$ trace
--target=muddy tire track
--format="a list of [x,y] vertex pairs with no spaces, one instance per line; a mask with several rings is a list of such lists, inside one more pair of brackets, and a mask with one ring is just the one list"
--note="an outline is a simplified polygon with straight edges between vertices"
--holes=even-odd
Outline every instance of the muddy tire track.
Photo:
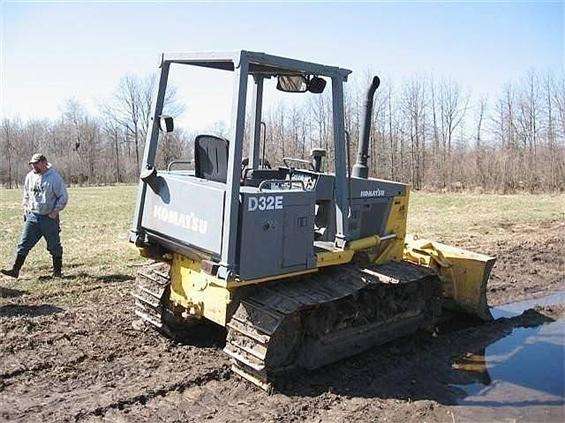
[[[98,280],[94,279],[91,283],[82,283],[79,285],[75,285],[68,287],[64,286],[60,287],[54,287],[52,292],[41,293],[22,291],[18,296],[13,298],[12,304],[41,302],[45,302],[45,300],[50,300],[68,296],[78,296],[100,290],[107,289],[114,289],[117,287],[122,286],[132,288],[133,286],[133,276],[121,281],[114,281],[116,282]],[[10,296],[6,296],[5,298],[10,298]]]
[[[0,370],[3,382],[0,386],[0,420],[31,421],[64,421],[96,415],[118,407],[145,401],[173,389],[180,389],[193,383],[204,383],[211,378],[221,379],[227,372],[228,363],[217,343],[197,339],[198,346],[177,344],[151,331],[139,332],[132,329],[131,300],[128,287],[123,290],[106,290],[107,295],[92,298],[77,307],[56,303],[67,308],[63,313],[40,316],[15,316],[0,318],[0,330],[3,335],[3,342],[0,351]],[[33,297],[20,297],[18,303],[23,306],[31,306],[30,301],[36,301]],[[93,395],[94,392],[102,392],[100,396]]]
[[144,405],[150,401],[159,397],[163,397],[174,391],[181,392],[191,387],[197,386],[201,386],[212,381],[219,381],[229,379],[230,375],[229,365],[225,364],[218,368],[198,376],[150,389],[140,394],[130,397],[124,398],[109,404],[101,406],[89,411],[83,411],[73,416],[74,421],[80,421],[93,416],[103,416],[114,410],[123,410],[135,405]]

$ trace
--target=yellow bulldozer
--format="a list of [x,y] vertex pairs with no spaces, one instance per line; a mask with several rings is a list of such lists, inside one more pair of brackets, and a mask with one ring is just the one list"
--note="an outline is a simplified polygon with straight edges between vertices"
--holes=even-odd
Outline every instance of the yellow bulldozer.
[[[477,316],[485,321],[492,318],[486,302],[486,286],[495,258],[431,241],[407,237],[406,232],[410,189],[406,184],[369,177],[368,158],[373,97],[380,82],[376,76],[367,90],[356,163],[349,166],[349,143],[344,124],[343,89],[351,70],[250,51],[221,53],[162,54],[159,81],[151,113],[130,240],[151,263],[139,271],[135,292],[135,313],[143,323],[171,336],[204,320],[226,327],[225,353],[231,358],[235,373],[268,391],[282,375],[293,370],[318,368],[418,330],[432,327],[448,309]],[[195,136],[193,158],[169,163],[165,169],[155,168],[159,139],[174,130],[173,118],[162,113],[169,70],[195,66],[233,73],[234,82],[230,139],[208,134]],[[261,142],[263,90],[270,85],[282,92],[320,95],[331,82],[334,173],[326,171],[326,150],[314,148],[309,159],[285,157],[279,167],[272,167]],[[247,142],[248,158],[242,157]],[[191,169],[179,168],[189,161]],[[246,123],[251,133],[245,137]]]

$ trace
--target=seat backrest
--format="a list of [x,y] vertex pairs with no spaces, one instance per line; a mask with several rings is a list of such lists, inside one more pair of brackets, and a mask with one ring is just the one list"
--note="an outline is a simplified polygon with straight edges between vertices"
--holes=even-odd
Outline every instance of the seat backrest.
[[195,140],[195,176],[204,179],[225,183],[227,177],[229,141],[225,139],[211,135],[198,135]]

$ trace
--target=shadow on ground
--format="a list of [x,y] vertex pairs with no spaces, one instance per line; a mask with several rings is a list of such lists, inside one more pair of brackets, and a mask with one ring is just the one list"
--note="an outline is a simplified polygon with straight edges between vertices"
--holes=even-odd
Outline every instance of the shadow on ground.
[[[135,279],[134,276],[125,274],[115,274],[99,275],[95,275],[85,272],[79,272],[75,274],[64,274],[61,278],[57,278],[54,280],[65,280],[69,281],[82,278],[86,278],[93,279],[97,282],[108,283],[112,283],[129,281]],[[43,275],[38,277],[38,280],[43,281],[55,279],[50,275]]]
[[62,308],[55,306],[47,304],[37,305],[23,305],[9,304],[0,307],[0,317],[37,317],[55,314],[60,313],[64,311]]
[[[159,331],[166,337],[176,343],[183,345],[188,345],[203,348],[224,348],[226,341],[226,328],[207,321],[203,321],[192,325],[182,324],[169,324],[169,330]],[[146,330],[155,330],[147,325],[146,325]]]
[[135,277],[131,275],[123,274],[109,274],[107,275],[100,275],[94,276],[98,281],[105,282],[122,282],[129,281],[135,279]]
[[14,298],[19,297],[28,293],[27,291],[16,289],[11,288],[3,287],[0,286],[0,298]]

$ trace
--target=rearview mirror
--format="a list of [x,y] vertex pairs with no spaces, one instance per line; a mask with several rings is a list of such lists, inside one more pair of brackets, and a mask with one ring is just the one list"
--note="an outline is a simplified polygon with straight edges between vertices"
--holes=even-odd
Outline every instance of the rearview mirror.
[[174,126],[173,117],[165,115],[161,115],[159,118],[159,127],[161,131],[169,133],[169,132],[173,132],[174,128]]
[[293,76],[285,75],[279,75],[277,82],[277,89],[284,92],[295,93],[305,93],[308,89],[308,81],[304,76],[300,75],[291,75]]
[[312,76],[308,82],[308,91],[315,94],[319,94],[323,92],[325,88],[326,84],[326,81],[322,78],[316,76]]

